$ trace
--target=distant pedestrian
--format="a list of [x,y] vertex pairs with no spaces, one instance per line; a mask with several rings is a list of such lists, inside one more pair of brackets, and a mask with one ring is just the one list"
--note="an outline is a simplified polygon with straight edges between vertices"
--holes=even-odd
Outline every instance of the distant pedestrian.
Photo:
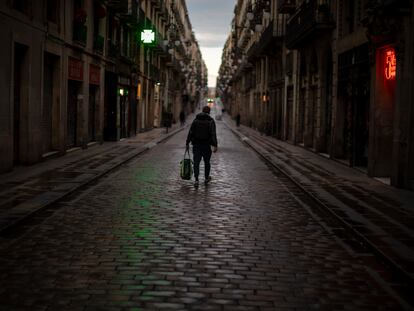
[[185,124],[186,117],[184,112],[183,109],[180,113],[179,117],[181,126],[184,126]]
[[211,181],[210,170],[211,169],[210,160],[212,152],[217,152],[217,146],[216,125],[214,120],[210,116],[210,107],[204,106],[201,113],[197,114],[196,119],[192,123],[186,141],[186,149],[188,149],[191,141],[193,148],[194,170],[195,183],[195,187],[198,187],[199,183],[199,168],[201,160],[203,157],[205,169],[205,183],[206,185]]
[[164,112],[166,113],[163,113],[163,124],[166,129],[166,133],[168,133],[169,128],[171,128],[172,124],[173,114],[168,112]]
[[241,117],[239,112],[236,116],[236,124],[238,128],[240,125],[240,121]]

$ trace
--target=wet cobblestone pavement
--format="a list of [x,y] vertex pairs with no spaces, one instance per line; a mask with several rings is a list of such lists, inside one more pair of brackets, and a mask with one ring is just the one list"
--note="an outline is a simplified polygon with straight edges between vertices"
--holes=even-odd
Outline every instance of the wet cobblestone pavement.
[[140,133],[133,137],[116,142],[110,142],[90,148],[53,159],[28,167],[19,167],[11,172],[0,175],[0,231],[7,230],[23,219],[54,202],[61,199],[69,193],[83,187],[90,182],[155,145],[176,131],[181,129],[176,123],[167,135],[164,128],[158,128],[144,133]]
[[219,152],[212,157],[212,184],[195,189],[191,182],[179,180],[179,164],[184,152],[185,131],[180,133],[102,179],[96,184],[56,205],[56,211],[35,224],[30,224],[18,234],[0,239],[0,310],[313,310],[399,310],[406,306],[389,292],[381,280],[351,251],[343,247],[332,233],[326,230],[297,199],[284,182],[274,175],[255,153],[246,147],[225,127],[218,122]]
[[319,200],[361,238],[369,243],[390,260],[414,283],[414,192],[396,188],[385,185],[349,167],[327,159],[308,150],[271,137],[262,135],[253,129],[243,126],[236,128],[230,120],[226,118],[227,123],[250,146],[280,170],[285,172],[308,192]]

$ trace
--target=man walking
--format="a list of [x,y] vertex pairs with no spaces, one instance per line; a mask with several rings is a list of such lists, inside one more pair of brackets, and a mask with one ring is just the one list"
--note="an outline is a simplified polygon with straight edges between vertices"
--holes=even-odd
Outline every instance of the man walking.
[[206,186],[211,180],[210,173],[210,160],[212,152],[211,146],[213,148],[213,152],[217,152],[217,147],[216,126],[214,120],[210,116],[210,107],[206,106],[202,108],[202,112],[197,115],[190,128],[186,142],[186,148],[189,149],[189,143],[191,142],[193,146],[194,169],[195,183],[195,187],[198,187],[199,183],[198,176],[199,178],[199,168],[201,160],[203,157],[205,169],[205,182]]
[[179,117],[180,121],[180,125],[183,126],[185,125],[185,114],[183,110],[181,110]]

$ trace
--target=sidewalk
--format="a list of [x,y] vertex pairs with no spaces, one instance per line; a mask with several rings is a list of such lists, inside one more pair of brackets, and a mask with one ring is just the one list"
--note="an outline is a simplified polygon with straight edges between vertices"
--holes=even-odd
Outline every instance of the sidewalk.
[[[166,134],[166,128],[157,128],[117,142],[106,142],[101,145],[96,145],[84,150],[80,150],[30,166],[18,167],[11,172],[0,175],[0,232],[12,226],[26,217],[68,195],[109,172],[124,163],[158,144],[186,127],[181,127],[177,122]],[[191,119],[193,114],[186,118]]]
[[242,140],[276,166],[289,175],[295,181],[323,203],[333,213],[351,228],[359,237],[400,268],[405,274],[414,279],[414,192],[398,189],[384,184],[354,169],[298,146],[263,135],[257,131],[245,126],[236,127],[235,122],[227,115],[222,119]]

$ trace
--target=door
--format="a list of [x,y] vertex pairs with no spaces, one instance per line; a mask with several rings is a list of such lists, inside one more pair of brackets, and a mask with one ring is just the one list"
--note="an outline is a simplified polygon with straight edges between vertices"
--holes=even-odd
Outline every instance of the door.
[[77,142],[76,138],[77,134],[77,116],[78,108],[77,110],[78,96],[79,89],[80,87],[79,82],[68,80],[68,91],[67,114],[67,142],[66,144],[68,148],[75,147]]
[[305,143],[307,147],[314,148],[314,142],[315,130],[317,119],[316,113],[317,95],[317,88],[318,87],[314,86],[310,88],[309,92],[309,96],[307,114],[307,125],[306,132],[307,134]]
[[297,143],[302,144],[304,143],[304,139],[305,121],[305,113],[306,97],[305,99],[306,92],[306,88],[301,88],[299,93],[298,114],[297,138]]
[[106,71],[105,78],[105,94],[104,117],[104,139],[114,141],[112,140],[117,140],[117,89],[118,91],[117,75],[111,72]]
[[365,92],[360,92],[353,103],[354,107],[354,114],[353,139],[353,152],[352,159],[353,161],[352,166],[361,166],[365,167],[368,163],[368,138],[369,128],[368,124],[369,116],[368,112],[369,102],[369,92],[367,91]]
[[27,89],[24,87],[28,84],[27,78],[27,74],[23,74],[23,71],[28,72],[24,69],[26,69],[27,47],[23,45],[15,43],[14,60],[14,92],[13,97],[14,101],[13,110],[13,164],[17,165],[21,163],[22,141],[22,128],[23,124],[21,119],[23,103],[27,95]]
[[121,138],[125,138],[126,136],[126,96],[120,96],[120,122],[121,134]]
[[42,120],[42,152],[45,153],[49,152],[53,150],[53,143],[52,145],[53,137],[53,96],[54,82],[53,80],[55,63],[52,55],[45,53],[44,60],[44,69],[43,92]]
[[90,142],[96,140],[96,105],[97,87],[92,85],[89,88],[89,99],[88,120],[88,137]]

